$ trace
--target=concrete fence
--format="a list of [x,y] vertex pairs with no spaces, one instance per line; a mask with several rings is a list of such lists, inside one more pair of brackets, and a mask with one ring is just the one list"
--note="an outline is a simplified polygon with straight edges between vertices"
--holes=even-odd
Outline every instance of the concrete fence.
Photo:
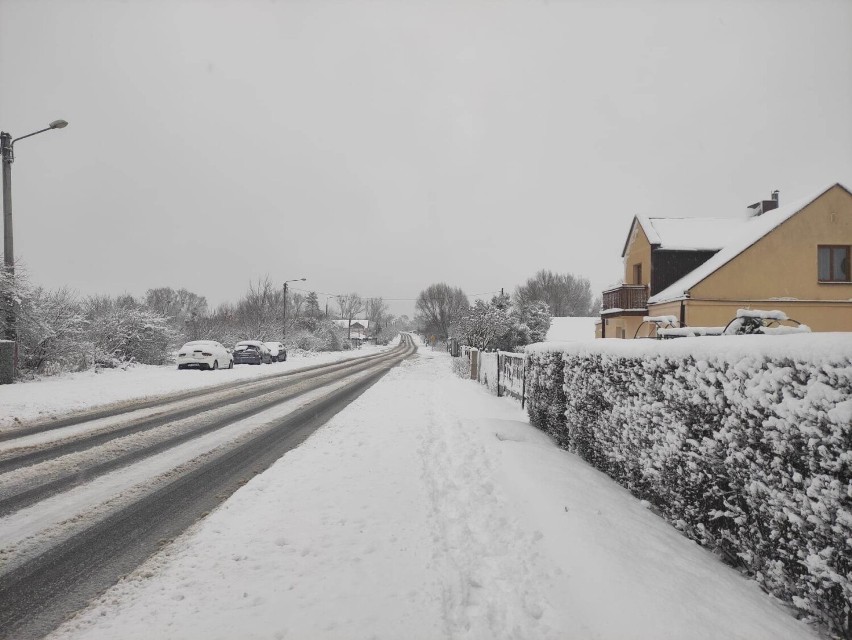
[[462,345],[459,350],[459,363],[453,367],[455,372],[461,377],[476,380],[485,386],[493,393],[498,396],[510,396],[520,401],[523,407],[525,402],[526,372],[524,354],[500,351],[496,352],[482,352],[476,348]]

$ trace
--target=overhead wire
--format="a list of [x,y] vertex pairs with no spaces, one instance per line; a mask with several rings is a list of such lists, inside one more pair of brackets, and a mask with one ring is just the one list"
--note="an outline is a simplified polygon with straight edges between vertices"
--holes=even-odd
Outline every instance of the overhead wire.
[[[307,293],[314,293],[328,297],[335,298],[344,297],[348,294],[337,294],[324,292],[296,287],[290,287],[292,290]],[[381,297],[383,301],[415,301],[419,298],[387,298],[379,296],[375,296],[372,298],[377,298]],[[495,294],[500,292],[500,290],[471,294],[469,294],[469,297],[475,297]],[[370,299],[367,295],[361,298]]]

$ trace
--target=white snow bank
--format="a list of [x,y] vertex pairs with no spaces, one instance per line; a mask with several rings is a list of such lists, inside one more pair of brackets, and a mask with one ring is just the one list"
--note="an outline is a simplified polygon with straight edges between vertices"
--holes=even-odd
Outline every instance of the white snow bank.
[[597,317],[551,317],[551,324],[546,337],[546,340],[551,342],[558,341],[590,340],[595,338],[595,323],[600,319]]
[[389,347],[366,346],[362,349],[336,352],[289,354],[287,361],[260,366],[238,365],[232,370],[222,369],[216,371],[178,370],[173,366],[134,365],[126,369],[103,369],[98,372],[93,370],[32,381],[0,386],[0,429],[56,415],[66,415],[99,406],[226,384],[232,381],[263,377],[306,366],[339,361],[369,354],[372,350],[384,350]]
[[736,318],[752,318],[779,321],[784,321],[789,320],[785,312],[778,310],[768,310],[737,309]]
[[707,336],[720,336],[724,334],[724,327],[677,327],[673,328],[659,328],[656,334],[661,337],[684,337]]
[[452,377],[448,355],[426,351],[394,370],[302,445],[236,493],[226,504],[53,634],[50,638],[309,638],[317,640],[342,638],[421,639],[598,638],[602,640],[665,638],[761,640],[814,638],[813,634],[758,588],[656,517],[630,494],[529,426],[516,401],[492,397],[479,385]]
[[824,332],[820,333],[803,333],[792,335],[765,335],[717,336],[706,338],[685,338],[674,340],[635,340],[603,339],[587,342],[565,343],[538,343],[525,347],[526,353],[543,353],[558,351],[574,354],[606,354],[615,356],[636,357],[660,355],[673,358],[691,357],[695,359],[718,358],[722,361],[735,362],[743,358],[758,355],[768,358],[790,358],[803,362],[815,363],[828,362],[844,363],[852,357],[852,332]]

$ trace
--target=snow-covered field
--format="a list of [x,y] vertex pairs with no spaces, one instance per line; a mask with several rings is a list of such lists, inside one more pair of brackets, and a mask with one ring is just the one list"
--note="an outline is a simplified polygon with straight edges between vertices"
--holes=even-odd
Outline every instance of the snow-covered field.
[[476,383],[453,378],[447,355],[426,349],[391,372],[303,444],[233,495],[224,505],[50,636],[55,639],[88,638],[450,638],[749,639],[809,638],[812,632],[751,582],[678,533],[613,482],[533,429],[514,400],[494,397]]
[[174,365],[161,366],[135,365],[125,369],[104,369],[97,372],[93,370],[9,385],[0,386],[0,429],[23,423],[86,410],[94,407],[200,388],[226,384],[231,381],[262,377],[307,366],[339,361],[384,350],[390,347],[366,346],[357,350],[334,352],[290,354],[286,362],[258,366],[238,365],[232,370],[205,371],[191,370],[178,371]]

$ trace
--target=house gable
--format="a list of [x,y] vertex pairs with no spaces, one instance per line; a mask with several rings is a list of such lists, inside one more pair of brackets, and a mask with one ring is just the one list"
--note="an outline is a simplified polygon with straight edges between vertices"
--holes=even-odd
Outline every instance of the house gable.
[[[642,225],[637,222],[635,217],[623,254],[624,262],[624,283],[629,284],[649,284],[651,275],[651,259],[652,247]],[[641,265],[641,282],[636,282],[634,275],[634,265]]]
[[705,263],[662,291],[649,298],[649,304],[658,304],[693,297],[695,287],[724,266],[736,258],[811,204],[835,188],[847,194],[851,193],[841,183],[835,183],[808,197],[749,220],[742,228],[740,233],[724,248]]
[[[852,245],[852,194],[840,184],[835,184],[790,215],[745,249],[731,257],[687,289],[690,298],[712,300],[763,300],[791,298],[802,300],[852,300],[852,284],[841,283],[821,284],[818,280],[817,246],[822,245]],[[763,213],[768,220],[780,210]]]

